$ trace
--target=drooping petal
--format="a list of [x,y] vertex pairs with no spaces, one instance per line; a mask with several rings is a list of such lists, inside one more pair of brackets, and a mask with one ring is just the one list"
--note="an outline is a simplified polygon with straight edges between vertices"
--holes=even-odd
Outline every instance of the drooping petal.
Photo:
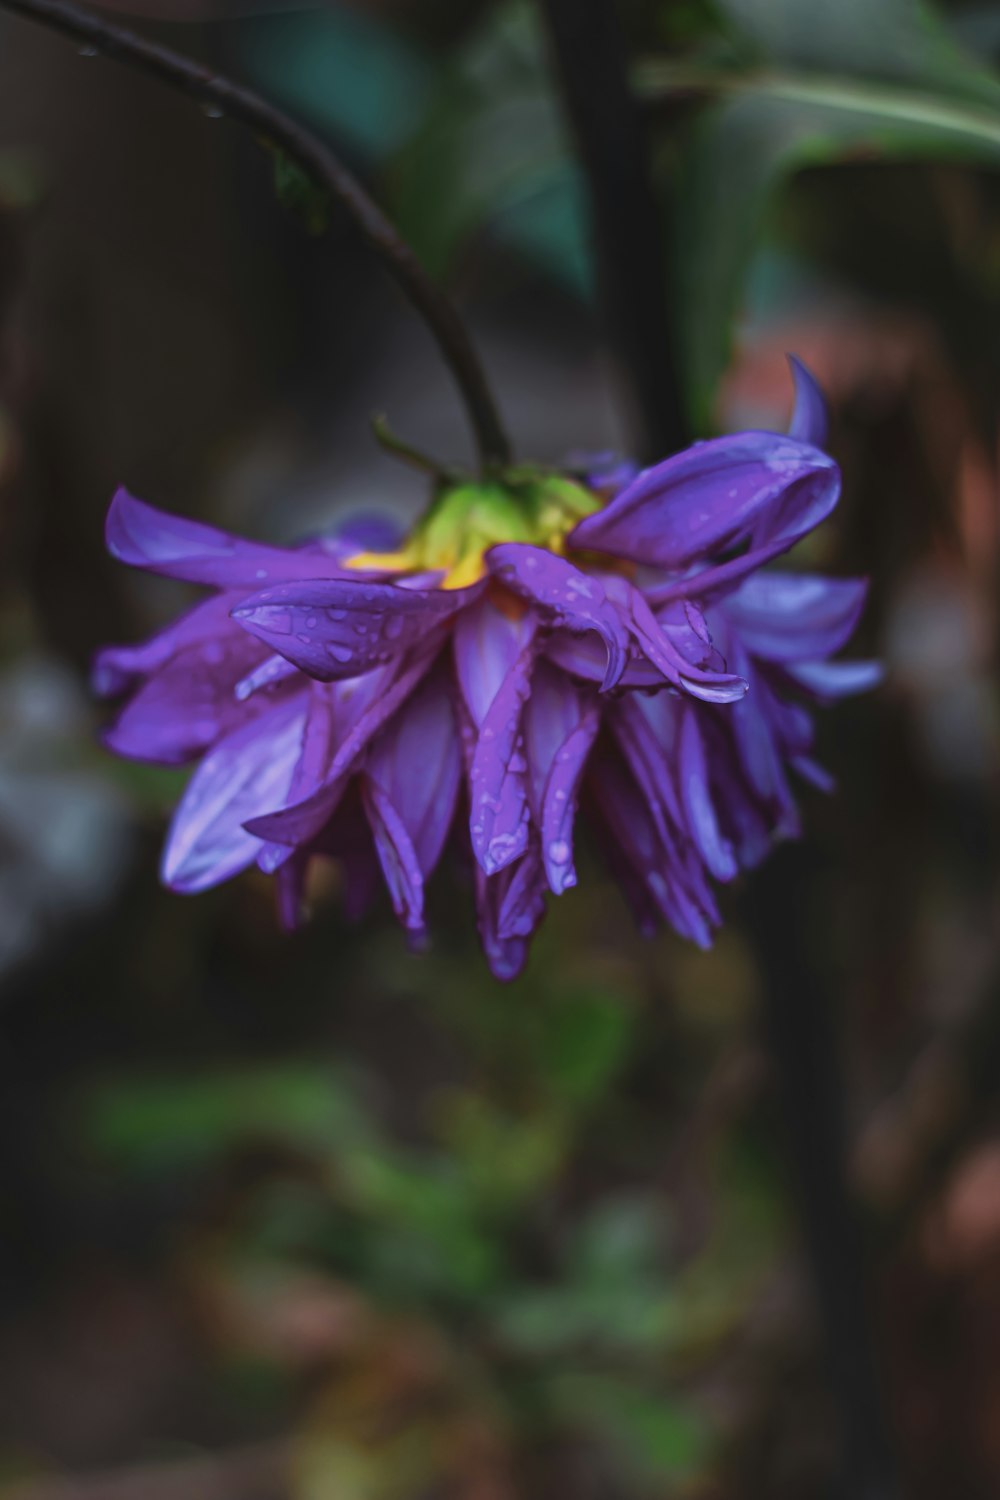
[[371,741],[410,696],[430,668],[444,641],[441,632],[427,638],[420,649],[408,657],[356,680],[335,685],[331,721],[336,738],[320,780],[307,797],[287,805],[274,804],[279,810],[254,817],[248,827],[257,837],[288,845],[304,844],[319,835],[343,795],[348,780]]
[[259,589],[265,582],[298,578],[337,577],[341,572],[334,557],[322,548],[288,549],[249,541],[196,521],[163,512],[130,495],[123,487],[114,496],[106,521],[106,545],[113,556],[128,565],[186,581],[227,589],[240,588]]
[[524,754],[522,715],[528,698],[535,655],[533,640],[529,638],[502,681],[480,725],[469,771],[470,829],[473,853],[487,875],[494,875],[522,855],[527,845],[530,822],[527,780],[527,762]]
[[408,930],[421,933],[424,927],[423,912],[424,877],[416,851],[404,820],[383,787],[377,781],[365,781],[362,790],[364,808],[375,839],[375,847],[396,915]]
[[251,596],[231,612],[238,624],[317,680],[330,681],[358,676],[397,657],[418,644],[427,631],[449,620],[475,598],[482,587],[452,590],[403,588],[395,584],[348,579],[283,584]]
[[542,662],[537,667],[525,716],[525,737],[534,820],[540,832],[542,860],[550,888],[557,896],[577,883],[573,855],[573,829],[581,779],[600,724],[600,710],[595,696],[585,693],[563,673]]
[[374,741],[366,756],[364,778],[366,784],[377,786],[400,817],[424,881],[430,876],[438,863],[454,814],[460,780],[461,760],[451,686],[446,671],[439,665],[426,677]]
[[476,730],[481,726],[504,680],[537,628],[537,617],[532,611],[510,614],[500,610],[486,594],[459,616],[454,626],[454,659],[465,707]]
[[234,695],[234,685],[260,657],[260,646],[227,623],[229,628],[179,650],[141,686],[102,737],[107,748],[124,757],[166,765],[182,765],[268,706],[264,696],[252,705],[241,705]]
[[[699,665],[699,661],[712,659],[711,643],[706,630],[700,631],[693,627],[698,613],[682,601],[667,607],[660,618],[655,616],[643,594],[625,578],[613,579],[614,602],[634,641],[645,656],[660,672],[666,681],[697,698],[714,703],[728,703],[743,697],[747,690],[747,681],[740,675]],[[692,661],[683,653],[684,649],[693,651],[696,659]]]
[[620,681],[628,661],[629,634],[598,578],[584,573],[564,559],[540,548],[522,543],[504,543],[490,549],[485,558],[490,570],[506,587],[538,606],[553,623],[575,633],[596,632],[606,646],[607,662],[601,690],[606,692]]
[[101,697],[115,697],[133,687],[140,681],[168,664],[180,651],[214,641],[222,634],[228,634],[234,630],[228,613],[240,596],[236,593],[223,593],[205,600],[145,641],[132,645],[108,647],[98,652],[94,659],[91,679],[94,692]]
[[277,705],[217,743],[197,768],[175,813],[163,855],[161,871],[164,882],[178,892],[196,892],[216,884],[252,864],[260,849],[260,841],[245,830],[243,824],[268,808],[284,802],[300,752],[306,716],[305,692]]
[[603,510],[581,521],[568,538],[573,547],[606,552],[652,566],[683,568],[747,540],[754,550],[767,546],[785,549],[829,516],[840,494],[839,470],[832,460],[818,449],[787,436],[749,431],[700,443],[645,471]]
[[795,386],[795,401],[788,431],[788,436],[821,449],[825,444],[828,431],[828,414],[826,401],[818,382],[801,360],[796,355],[787,355]]
[[737,591],[729,595],[722,606],[731,629],[737,631],[746,650],[758,658],[778,663],[797,662],[828,656],[843,647],[853,632],[862,611],[867,591],[867,580],[826,578],[819,575],[769,571],[748,578]]
[[692,707],[686,707],[682,713],[679,747],[679,776],[680,792],[689,830],[697,848],[711,873],[719,880],[729,881],[737,874],[738,867],[732,844],[722,833],[712,795],[708,757],[699,725],[699,715]]
[[678,931],[704,948],[711,945],[712,929],[719,919],[706,886],[691,887],[688,866],[674,842],[664,839],[662,830],[649,816],[645,797],[618,754],[607,741],[600,746],[587,782],[588,805],[603,822],[606,840],[615,840],[621,858],[627,862],[632,878],[640,884],[653,905]]
[[885,672],[882,664],[876,661],[813,661],[809,662],[797,662],[786,667],[786,674],[821,700],[832,700],[870,690],[880,684],[884,679]]
[[484,952],[493,976],[504,982],[512,981],[522,972],[527,959],[530,938],[545,914],[544,898],[545,880],[537,850],[530,849],[520,861],[489,878],[477,863],[474,867],[474,885],[479,932]]

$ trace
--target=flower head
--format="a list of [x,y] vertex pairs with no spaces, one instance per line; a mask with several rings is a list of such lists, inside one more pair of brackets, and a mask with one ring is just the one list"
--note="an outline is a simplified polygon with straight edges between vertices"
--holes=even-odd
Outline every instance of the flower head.
[[130,696],[106,739],[117,753],[169,764],[199,762],[173,819],[163,858],[162,877],[176,891],[200,891],[254,863],[277,876],[283,919],[298,921],[306,867],[317,856],[343,860],[349,901],[360,909],[382,876],[400,921],[416,938],[424,934],[424,890],[451,836],[471,846],[480,932],[493,973],[508,979],[520,970],[547,899],[575,884],[574,828],[578,807],[603,837],[610,861],[645,925],[659,917],[704,946],[719,920],[709,877],[727,881],[799,827],[787,772],[826,784],[812,757],[813,725],[806,705],[869,685],[875,669],[827,660],[848,640],[864,600],[863,583],[760,570],[829,515],[839,496],[839,470],[822,450],[824,407],[810,376],[796,364],[797,404],[789,435],[749,431],[697,445],[643,472],[606,464],[582,481],[535,471],[514,472],[498,482],[445,485],[407,540],[389,551],[356,532],[292,549],[264,546],[161,513],[119,491],[107,519],[108,546],[122,562],[214,589],[209,598],[142,646],[106,649],[95,664],[99,691]]

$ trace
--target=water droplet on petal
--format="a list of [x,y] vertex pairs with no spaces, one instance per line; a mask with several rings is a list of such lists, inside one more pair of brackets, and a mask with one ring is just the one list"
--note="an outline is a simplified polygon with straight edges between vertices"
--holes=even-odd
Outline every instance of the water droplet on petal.
[[564,840],[554,840],[549,846],[548,851],[550,860],[557,866],[563,866],[569,862],[571,852],[569,844]]

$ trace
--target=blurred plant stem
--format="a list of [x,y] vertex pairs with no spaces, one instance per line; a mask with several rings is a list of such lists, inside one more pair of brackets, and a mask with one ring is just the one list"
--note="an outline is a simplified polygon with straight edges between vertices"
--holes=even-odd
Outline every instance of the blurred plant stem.
[[552,53],[588,186],[598,253],[599,273],[610,336],[635,399],[641,456],[648,462],[686,446],[690,436],[678,367],[677,338],[667,310],[668,260],[661,213],[653,192],[648,146],[638,104],[629,81],[625,42],[613,0],[539,0],[550,38]]
[[845,1183],[846,1125],[839,1042],[828,978],[831,966],[813,928],[819,873],[816,855],[803,845],[780,850],[767,867],[757,871],[747,890],[746,907],[763,983],[767,1042],[774,1061],[787,1156],[826,1347],[830,1383],[836,1404],[841,1470],[838,1494],[844,1500],[898,1500],[899,1493],[878,1373],[877,1342],[872,1325],[860,1227]]
[[505,466],[510,460],[510,449],[495,402],[478,355],[453,304],[427,274],[408,245],[360,183],[324,142],[256,93],[201,64],[63,0],[0,0],[0,7],[47,26],[75,40],[86,55],[98,53],[138,69],[197,100],[209,114],[228,117],[250,127],[265,142],[298,167],[310,181],[341,205],[405,296],[427,324],[461,392],[484,470]]

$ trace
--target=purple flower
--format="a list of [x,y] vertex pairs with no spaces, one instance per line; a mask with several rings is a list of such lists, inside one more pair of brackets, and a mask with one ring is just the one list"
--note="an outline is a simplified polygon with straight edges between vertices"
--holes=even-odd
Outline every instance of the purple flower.
[[697,445],[643,472],[607,463],[585,484],[535,470],[442,490],[399,551],[363,552],[364,532],[290,549],[259,545],[159,512],[119,491],[107,519],[108,548],[127,564],[213,588],[213,595],[143,645],[104,650],[94,668],[98,691],[129,697],[105,740],[119,754],[166,764],[198,763],[172,822],[163,856],[162,879],[176,891],[200,891],[255,863],[277,877],[280,912],[288,926],[298,922],[308,864],[319,856],[344,862],[349,905],[360,911],[382,878],[401,923],[417,940],[425,933],[425,889],[450,838],[470,848],[481,937],[492,970],[506,980],[519,972],[550,893],[575,885],[574,832],[577,809],[593,825],[644,927],[660,917],[703,946],[720,920],[710,880],[729,880],[799,828],[788,772],[828,785],[814,759],[809,705],[869,686],[876,668],[829,661],[853,631],[864,597],[863,583],[760,569],[830,515],[839,495],[839,470],[821,448],[825,420],[821,396],[807,373],[795,364],[797,402],[789,436],[751,431]]

